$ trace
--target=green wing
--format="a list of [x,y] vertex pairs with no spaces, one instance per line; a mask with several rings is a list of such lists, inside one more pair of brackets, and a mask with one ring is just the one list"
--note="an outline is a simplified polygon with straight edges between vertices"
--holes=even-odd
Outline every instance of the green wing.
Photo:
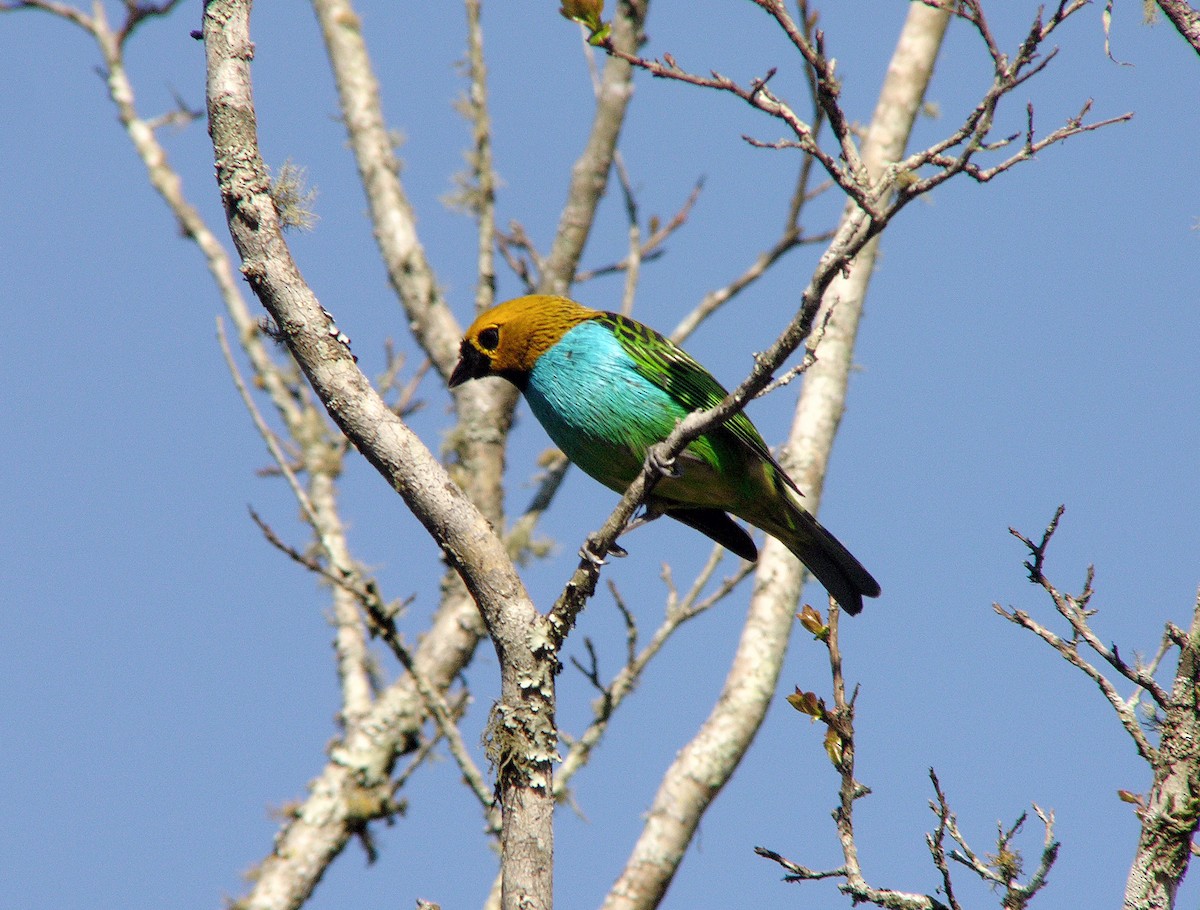
[[[616,313],[604,313],[594,319],[610,329],[621,346],[634,363],[639,374],[668,394],[689,412],[704,410],[717,406],[729,393],[707,370],[681,348],[648,326]],[[753,452],[775,466],[786,483],[795,489],[795,485],[774,459],[761,435],[744,412],[739,412],[722,425],[718,432],[728,432]]]

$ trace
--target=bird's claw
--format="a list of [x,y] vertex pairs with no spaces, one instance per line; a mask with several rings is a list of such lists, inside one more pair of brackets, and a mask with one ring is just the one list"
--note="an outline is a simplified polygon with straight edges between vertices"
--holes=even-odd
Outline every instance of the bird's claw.
[[593,550],[587,542],[579,550],[579,555],[581,560],[587,562],[595,568],[598,568],[607,564],[607,561]]
[[676,478],[681,476],[674,457],[667,459],[662,458],[658,452],[656,447],[652,447],[647,454],[647,462],[660,474],[665,477]]
[[[607,560],[601,555],[596,552],[590,539],[579,549],[579,555],[581,559],[591,564],[593,567],[598,568],[607,564]],[[617,558],[623,558],[628,556],[628,552],[622,547],[618,545],[614,542],[608,546],[607,554]]]

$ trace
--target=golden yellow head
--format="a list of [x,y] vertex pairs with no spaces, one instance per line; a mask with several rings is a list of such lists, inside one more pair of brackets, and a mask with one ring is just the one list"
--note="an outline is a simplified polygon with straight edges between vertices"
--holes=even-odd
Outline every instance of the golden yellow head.
[[461,345],[459,361],[448,382],[451,388],[469,380],[499,374],[520,386],[541,355],[556,344],[568,330],[600,313],[564,297],[545,295],[531,295],[504,302],[480,314],[466,332]]

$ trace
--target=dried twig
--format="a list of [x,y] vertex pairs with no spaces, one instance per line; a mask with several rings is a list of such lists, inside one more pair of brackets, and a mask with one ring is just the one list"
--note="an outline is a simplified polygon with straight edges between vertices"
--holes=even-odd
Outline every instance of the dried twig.
[[634,689],[650,663],[681,625],[715,606],[731,594],[753,569],[753,564],[743,562],[734,573],[726,578],[708,596],[701,596],[725,555],[723,548],[716,546],[686,594],[681,599],[670,580],[669,570],[664,565],[664,581],[669,589],[665,617],[641,651],[637,649],[638,633],[636,621],[615,587],[609,586],[626,626],[626,663],[608,683],[602,683],[594,650],[589,639],[585,643],[590,659],[589,667],[572,658],[572,662],[600,694],[593,705],[593,717],[585,731],[576,738],[563,737],[570,745],[555,776],[555,793],[560,800],[567,792],[569,781],[586,764],[601,741],[615,712]]
[[[796,882],[832,878],[844,879],[838,888],[856,902],[896,910],[959,910],[949,859],[965,866],[985,882],[1004,889],[1002,907],[1022,909],[1045,885],[1048,874],[1056,859],[1059,845],[1053,836],[1053,816],[1033,806],[1046,831],[1038,869],[1022,884],[1021,879],[1022,856],[1013,843],[1026,818],[1023,813],[1011,827],[999,829],[995,854],[987,859],[979,857],[959,831],[957,821],[934,770],[929,771],[936,798],[929,804],[938,821],[934,830],[926,835],[926,842],[947,903],[929,894],[910,893],[870,885],[863,872],[854,827],[854,804],[871,791],[855,779],[854,703],[858,690],[847,699],[838,634],[840,611],[832,599],[827,622],[809,605],[798,616],[805,629],[826,646],[829,659],[833,704],[831,708],[816,694],[798,689],[787,699],[797,710],[826,725],[825,750],[840,776],[838,805],[833,814],[844,859],[840,867],[818,871],[789,860],[766,848],[756,847],[756,853],[780,864],[788,872],[784,881]],[[947,852],[947,838],[958,847]]]
[[628,271],[635,255],[640,263],[652,261],[662,256],[665,251],[662,246],[668,238],[686,223],[703,187],[703,179],[697,181],[689,196],[678,211],[665,223],[657,223],[655,218],[651,218],[651,233],[645,240],[638,243],[636,249],[621,260],[577,273],[574,280],[577,284],[615,273]]
[[1080,653],[1080,643],[1085,644],[1119,673],[1149,695],[1161,707],[1166,707],[1170,697],[1145,668],[1127,665],[1115,647],[1110,648],[1101,642],[1090,627],[1089,618],[1095,612],[1086,607],[1094,592],[1093,586],[1094,570],[1089,567],[1083,590],[1079,595],[1063,594],[1049,581],[1043,572],[1047,549],[1064,512],[1064,507],[1060,505],[1038,543],[1010,528],[1010,533],[1021,541],[1029,551],[1031,558],[1024,563],[1031,581],[1049,594],[1058,612],[1070,625],[1072,636],[1067,640],[1034,619],[1024,610],[1006,609],[997,603],[992,606],[998,614],[1032,632],[1052,647],[1071,664],[1085,673],[1100,689],[1134,742],[1141,756],[1153,763],[1156,751],[1147,738],[1135,710],[1136,698],[1123,699],[1109,679]]
[[[1031,555],[1024,563],[1031,581],[1045,591],[1072,631],[1069,638],[1058,635],[1020,610],[993,606],[1000,615],[1039,636],[1071,664],[1085,673],[1100,689],[1154,774],[1150,792],[1141,796],[1120,790],[1119,797],[1134,804],[1142,827],[1126,886],[1125,906],[1164,910],[1174,905],[1177,888],[1188,868],[1195,834],[1200,824],[1200,802],[1195,799],[1195,780],[1200,777],[1200,754],[1195,747],[1200,735],[1200,594],[1194,606],[1191,625],[1187,631],[1168,623],[1156,655],[1150,663],[1131,666],[1122,659],[1116,645],[1104,646],[1091,628],[1094,569],[1089,566],[1082,592],[1078,595],[1064,594],[1046,578],[1044,569],[1047,549],[1065,510],[1060,506],[1038,542],[1012,530]],[[1122,699],[1112,681],[1080,653],[1083,644],[1135,687],[1129,699]],[[1158,736],[1158,745],[1152,745],[1136,714],[1143,695],[1150,695],[1156,713],[1151,728]],[[1153,678],[1167,653],[1178,648],[1178,661],[1170,692]],[[1043,878],[1050,849],[1049,834],[1041,868],[1030,883]],[[1014,906],[1023,906],[1020,892],[1014,899]]]

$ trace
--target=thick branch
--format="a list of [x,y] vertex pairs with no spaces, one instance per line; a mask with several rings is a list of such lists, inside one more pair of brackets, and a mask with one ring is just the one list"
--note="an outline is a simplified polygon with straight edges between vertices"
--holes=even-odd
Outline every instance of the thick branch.
[[416,219],[399,177],[393,139],[383,118],[378,81],[373,71],[362,34],[361,21],[349,0],[313,0],[338,90],[340,108],[370,210],[375,236],[390,280],[407,314],[413,333],[443,377],[448,377],[456,362],[461,329],[440,292],[435,276],[416,231]]
[[[681,751],[660,785],[642,834],[603,907],[607,910],[654,907],[668,886],[704,812],[736,768],[759,727],[775,690],[800,590],[801,566],[780,544],[769,539],[761,554],[748,616],[731,669],[715,707],[694,738]],[[758,357],[752,375],[717,409],[685,419],[661,449],[668,457],[678,452],[690,434],[732,413],[769,382],[774,371],[811,330],[830,283],[847,268],[885,222],[869,220],[860,208],[849,208],[800,300],[797,316],[774,344]],[[784,464],[809,495],[808,507],[815,510],[837,420],[825,410],[836,397],[814,391],[811,371],[807,376],[788,446],[791,451],[802,448],[822,456],[797,465],[789,458]],[[913,7],[896,55],[909,54],[911,29],[928,29],[931,11]],[[854,336],[850,333],[846,346],[828,358],[846,358],[835,370],[847,377]],[[939,43],[935,40],[919,45],[930,58],[924,66],[928,74]],[[910,81],[907,88],[921,98],[925,83]],[[826,338],[816,368],[825,362]],[[622,505],[642,492],[631,489]],[[898,137],[901,150],[907,133]]]
[[379,470],[435,539],[475,599],[492,635],[502,667],[501,698],[493,731],[500,800],[505,819],[502,849],[505,871],[503,906],[549,907],[551,899],[552,810],[550,768],[554,757],[553,678],[541,653],[548,651],[541,621],[490,524],[451,481],[438,462],[372,388],[344,344],[329,332],[332,322],[306,286],[283,239],[258,147],[249,69],[253,46],[249,36],[249,3],[244,0],[220,0],[207,5],[204,18],[208,111],[218,180],[232,236],[243,263],[242,270],[333,419],[361,453]]
[[1156,0],[1157,5],[1196,52],[1200,55],[1200,13],[1184,0]]
[[1200,698],[1200,603],[1199,597],[1194,607],[1192,623],[1181,648],[1170,703],[1163,713],[1152,788],[1139,814],[1142,824],[1137,850],[1128,878],[1124,905],[1127,910],[1166,910],[1174,906],[1177,890],[1188,868],[1194,838],[1200,821]]
[[495,264],[495,247],[496,243],[495,216],[496,178],[492,155],[491,123],[487,89],[487,69],[483,49],[483,32],[481,18],[481,0],[466,0],[468,27],[468,108],[472,129],[472,149],[469,157],[474,184],[470,191],[471,208],[478,221],[477,244],[478,271],[475,305],[478,313],[494,304],[496,287]]

